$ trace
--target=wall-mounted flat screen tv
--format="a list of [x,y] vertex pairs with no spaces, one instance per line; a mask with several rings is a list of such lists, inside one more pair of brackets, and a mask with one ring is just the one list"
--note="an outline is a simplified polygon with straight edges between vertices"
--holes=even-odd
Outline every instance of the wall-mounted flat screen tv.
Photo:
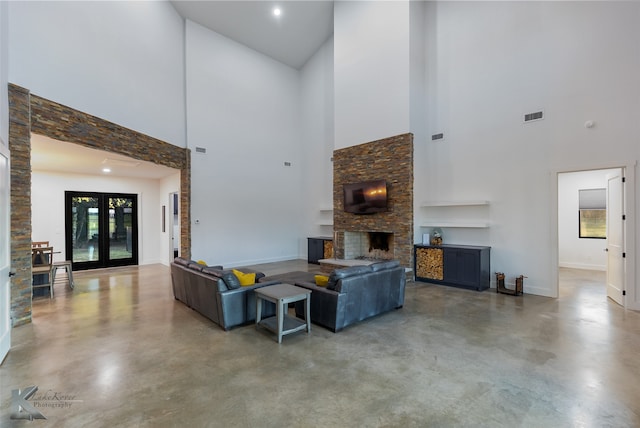
[[387,185],[385,180],[374,180],[364,182],[343,184],[344,198],[344,211],[356,214],[371,214],[388,211],[387,196]]

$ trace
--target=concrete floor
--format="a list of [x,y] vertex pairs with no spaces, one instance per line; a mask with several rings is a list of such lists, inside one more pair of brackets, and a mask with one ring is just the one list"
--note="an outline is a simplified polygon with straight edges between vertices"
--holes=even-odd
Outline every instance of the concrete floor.
[[[520,297],[498,295],[493,291],[477,292],[420,283],[408,283],[404,308],[358,324],[336,334],[315,325],[310,334],[300,333],[285,337],[279,346],[267,332],[248,325],[226,332],[172,298],[169,268],[158,265],[75,273],[76,290],[56,289],[56,298],[34,300],[34,323],[13,329],[13,347],[0,369],[0,426],[113,427],[459,427],[640,427],[640,313],[622,309],[604,296],[604,273],[562,269],[561,298],[553,299],[527,295]],[[36,384],[45,421],[10,420],[11,391]],[[259,266],[268,274],[308,269],[304,261]]]

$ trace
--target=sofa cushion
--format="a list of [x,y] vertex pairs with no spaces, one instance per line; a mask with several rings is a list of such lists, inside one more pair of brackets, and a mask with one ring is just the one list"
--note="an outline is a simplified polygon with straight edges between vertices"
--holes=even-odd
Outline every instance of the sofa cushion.
[[369,266],[353,266],[347,268],[337,269],[331,272],[327,285],[327,289],[334,290],[338,281],[341,279],[356,275],[358,275],[373,272]]
[[223,271],[221,266],[209,266],[202,269],[202,273],[213,276],[213,277],[218,278],[216,282],[218,291],[225,291],[229,289],[229,288],[223,279],[224,274],[228,271]]
[[176,257],[174,260],[174,263],[179,264],[177,265],[185,266],[185,267],[189,265],[190,262],[191,264],[191,260],[185,259],[180,257]]
[[371,271],[376,272],[382,270],[390,269],[398,267],[400,264],[398,260],[388,260],[390,261],[377,262],[370,265]]
[[193,270],[201,272],[202,270],[205,266],[202,265],[197,263],[198,262],[191,262],[188,264],[188,268]]
[[237,276],[231,271],[221,271],[223,272],[221,278],[224,282],[226,285],[228,289],[236,289],[241,287],[241,285],[239,281]]
[[223,271],[221,266],[208,266],[202,268],[202,272],[216,277],[221,278],[224,271]]
[[254,273],[244,273],[238,270],[234,269],[232,269],[233,274],[237,277],[239,282],[241,286],[248,286],[252,285],[256,283],[256,274]]

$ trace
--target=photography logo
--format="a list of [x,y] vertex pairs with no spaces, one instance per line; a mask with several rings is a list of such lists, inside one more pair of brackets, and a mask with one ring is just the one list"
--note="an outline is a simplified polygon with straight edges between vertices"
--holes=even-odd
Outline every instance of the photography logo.
[[50,389],[43,393],[35,394],[38,390],[38,386],[30,386],[21,390],[19,389],[12,390],[11,419],[26,419],[30,420],[39,419],[48,419],[38,410],[43,408],[54,409],[68,409],[75,403],[83,402],[81,400],[77,400],[75,395],[63,393]]
[[11,419],[26,419],[30,420],[39,419],[46,419],[46,417],[40,412],[27,400],[33,396],[37,392],[38,388],[37,386],[30,386],[21,390],[19,389],[12,390]]

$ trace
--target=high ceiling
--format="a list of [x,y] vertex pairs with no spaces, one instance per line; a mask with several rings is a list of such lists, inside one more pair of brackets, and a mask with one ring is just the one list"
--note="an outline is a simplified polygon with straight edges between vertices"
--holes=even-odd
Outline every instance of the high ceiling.
[[[270,1],[187,1],[175,0],[170,2],[183,18],[188,19],[294,68],[299,69],[333,33],[333,1]],[[32,138],[32,170],[55,171],[71,173],[101,175],[103,166],[111,167],[111,176],[131,177],[160,178],[173,174],[175,170],[145,162],[133,161],[124,157],[82,147],[78,145],[51,140],[34,134]],[[281,16],[273,16],[273,10],[276,6],[281,9]]]
[[[181,16],[236,41],[292,67],[298,69],[303,66],[306,62],[333,33],[333,1],[274,1],[270,0],[258,1],[190,1],[175,0],[170,2]],[[281,16],[274,16],[273,10],[277,7],[281,10]]]

